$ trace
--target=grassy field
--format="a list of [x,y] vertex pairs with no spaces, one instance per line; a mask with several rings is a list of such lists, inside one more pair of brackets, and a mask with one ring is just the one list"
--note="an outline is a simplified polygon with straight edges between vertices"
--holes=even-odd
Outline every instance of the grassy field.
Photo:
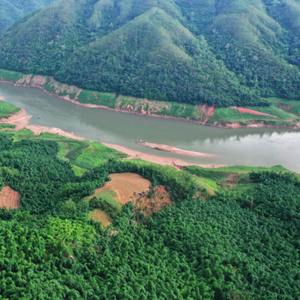
[[5,101],[0,100],[0,119],[4,118],[8,118],[12,115],[20,111],[22,109],[12,104]]
[[238,110],[229,108],[217,108],[214,115],[209,119],[208,124],[212,124],[216,123],[218,125],[226,126],[227,123],[234,123],[239,122],[242,126],[246,126],[250,122],[254,123],[263,121],[265,124],[270,125],[292,126],[298,124],[296,123],[300,121],[300,117],[290,112],[285,111],[276,106],[273,104],[269,107],[245,107],[247,108],[255,110],[271,115],[272,116],[255,115],[248,113],[240,113]]
[[128,155],[108,147],[96,142],[92,142],[86,141],[76,140],[61,136],[49,133],[44,133],[36,137],[31,130],[27,129],[23,129],[18,131],[7,130],[7,134],[9,134],[14,141],[19,141],[23,139],[27,139],[40,140],[42,139],[51,140],[58,142],[60,149],[58,155],[59,158],[70,162],[74,170],[76,175],[81,176],[85,172],[89,170],[93,167],[99,166],[110,159],[117,159],[124,158]]
[[228,190],[235,191],[239,193],[255,188],[256,184],[250,181],[249,174],[251,172],[267,171],[280,172],[291,172],[279,164],[270,168],[266,167],[258,167],[238,166],[234,166],[219,168],[209,169],[211,168],[204,168],[196,166],[192,166],[184,167],[184,171],[194,175],[198,184],[207,190],[210,195],[214,195],[217,191]]
[[6,123],[0,123],[0,130],[5,129],[9,129],[17,127],[15,126],[17,125]]
[[268,101],[272,103],[275,106],[280,108],[281,106],[281,109],[289,113],[295,114],[300,116],[300,101],[290,101],[285,99],[277,98],[268,98]]

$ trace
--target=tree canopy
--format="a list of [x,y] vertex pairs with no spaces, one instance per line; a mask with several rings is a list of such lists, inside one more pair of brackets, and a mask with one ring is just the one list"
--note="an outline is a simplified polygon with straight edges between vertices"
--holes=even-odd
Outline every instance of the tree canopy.
[[220,107],[255,105],[262,106],[268,104],[264,98],[277,96],[288,99],[299,99],[299,27],[299,18],[300,4],[295,1],[282,2],[274,0],[230,0],[226,1],[212,0],[174,0],[151,1],[124,0],[118,1],[58,0],[42,10],[33,12],[17,22],[1,35],[0,42],[0,67],[21,72],[55,76],[58,81],[76,85],[81,88],[143,98],[197,104],[201,103],[216,104]]

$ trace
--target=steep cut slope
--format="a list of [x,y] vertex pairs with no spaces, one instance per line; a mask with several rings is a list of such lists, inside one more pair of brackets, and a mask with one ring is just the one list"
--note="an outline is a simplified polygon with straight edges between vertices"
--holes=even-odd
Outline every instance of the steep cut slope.
[[54,1],[54,0],[15,0],[14,1],[8,0],[1,0],[0,5],[0,33],[2,32],[8,27],[15,21],[22,17],[23,15],[36,9],[38,9],[44,7]]
[[280,97],[288,99],[298,99],[300,88],[299,53],[300,13],[300,5],[299,1],[251,0],[142,0],[58,0],[41,11],[25,17],[9,28],[0,39],[0,67],[23,72],[54,76],[57,80],[78,86],[82,88],[159,100],[166,100],[193,104],[206,103],[220,106],[239,105],[266,105],[265,97]]

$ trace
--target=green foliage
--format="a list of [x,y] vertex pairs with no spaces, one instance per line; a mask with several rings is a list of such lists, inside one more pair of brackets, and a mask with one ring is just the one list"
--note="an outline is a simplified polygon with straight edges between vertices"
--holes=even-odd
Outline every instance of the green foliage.
[[0,123],[0,130],[5,129],[11,129],[16,127],[16,125],[8,123]]
[[110,202],[111,199],[107,199],[100,197],[93,197],[89,202],[90,206],[94,209],[99,209],[104,212],[108,214],[109,217],[113,219],[117,216],[120,211],[118,207]]
[[[5,101],[0,100],[0,119],[3,118],[8,118],[12,115],[22,110],[18,107],[12,104]],[[0,123],[0,126],[6,126],[1,128],[14,128],[10,125],[5,125]]]
[[[130,299],[164,299],[169,300],[198,299],[243,300],[298,299],[300,295],[300,253],[300,184],[299,179],[280,166],[273,167],[276,172],[264,171],[250,174],[250,178],[256,184],[256,188],[240,194],[227,191],[218,193],[206,202],[197,198],[198,186],[193,175],[173,168],[142,162],[110,160],[79,177],[75,176],[70,164],[57,158],[60,148],[58,143],[52,140],[21,140],[13,142],[9,133],[0,133],[0,180],[21,193],[21,209],[8,211],[4,209],[0,210],[0,294],[3,299]],[[153,185],[163,185],[172,193],[173,205],[156,214],[148,224],[141,224],[139,215],[134,215],[133,203],[129,202],[120,211],[114,200],[115,194],[110,191],[100,194],[89,202],[80,198],[92,194],[94,188],[102,186],[109,173],[135,172],[150,180]],[[221,181],[230,170],[250,170],[249,168],[236,166],[215,170],[190,167],[185,170],[200,176],[207,176],[211,180]],[[104,230],[101,224],[87,218],[91,207],[105,210],[115,217],[113,224]],[[81,144],[70,144],[67,152]]]
[[112,160],[100,167],[94,168],[94,172],[121,173],[129,172],[132,173],[136,173],[147,179],[151,182],[153,186],[161,185],[165,186],[167,191],[171,190],[171,199],[174,201],[182,201],[194,197],[200,187],[192,176],[186,172],[178,172],[175,168],[167,166],[163,166],[151,163],[144,162],[140,161],[129,161],[124,160],[120,161]]
[[0,167],[5,167],[11,169],[16,169],[20,172],[14,173],[6,172],[2,171],[3,181],[21,194],[21,207],[35,214],[41,214],[45,213],[52,214],[59,214],[63,204],[71,197],[76,203],[85,196],[92,194],[95,188],[101,187],[107,178],[108,173],[103,172],[102,174],[98,173],[94,176],[90,174],[82,177],[76,177],[69,162],[63,161],[57,158],[59,147],[55,141],[45,140],[34,141],[25,139],[13,143],[5,134],[1,134],[0,137],[1,142],[0,147],[1,151],[0,160]]
[[9,28],[3,35],[1,39],[0,55],[1,67],[22,72],[54,76],[57,80],[96,92],[92,93],[82,93],[79,97],[79,101],[98,104],[102,102],[109,107],[115,107],[117,96],[121,94],[136,97],[191,104],[206,103],[220,107],[253,105],[260,106],[268,106],[268,102],[262,97],[279,96],[297,100],[299,72],[296,51],[292,54],[287,50],[292,43],[296,50],[297,41],[293,38],[293,29],[277,16],[280,7],[273,4],[273,10],[263,9],[264,5],[258,5],[249,0],[237,1],[230,0],[223,4],[205,0],[197,1],[180,0],[176,2],[171,0],[140,2],[136,0],[108,1],[67,1],[59,0],[36,14],[26,17]]
[[[300,203],[299,181],[289,174],[264,173],[250,175],[259,183],[258,189],[236,197],[231,193],[222,193],[205,202],[195,199],[180,202],[158,213],[149,224],[136,226],[132,203],[128,203],[117,217],[113,226],[104,231],[100,224],[86,219],[74,220],[49,217],[37,218],[23,212],[1,210],[0,237],[1,250],[0,257],[1,270],[0,291],[2,297],[12,299],[26,297],[30,299],[113,299],[221,299],[256,300],[279,299],[299,299],[299,293],[299,207]],[[251,208],[247,203],[249,198],[253,199]]]
[[211,179],[218,182],[223,180],[223,179],[229,175],[229,172],[220,171],[217,169],[212,169],[204,168],[196,166],[186,166],[188,167],[184,167],[184,170],[199,177],[203,177],[206,178]]
[[15,21],[20,18],[25,14],[36,9],[43,7],[50,3],[54,1],[55,0],[41,0],[43,1],[35,0],[27,0],[24,4],[24,1],[20,0],[8,1],[10,0],[2,0],[0,4],[0,33],[4,31],[10,25]]
[[63,212],[67,212],[74,213],[76,209],[76,205],[74,201],[71,199],[69,199],[69,200],[65,202],[62,206],[62,210]]

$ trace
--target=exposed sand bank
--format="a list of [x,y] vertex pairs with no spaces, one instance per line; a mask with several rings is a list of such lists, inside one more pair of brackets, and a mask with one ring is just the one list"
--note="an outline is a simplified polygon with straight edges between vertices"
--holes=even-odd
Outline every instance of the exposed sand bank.
[[25,127],[29,129],[37,136],[41,135],[43,133],[50,133],[55,134],[69,138],[80,140],[85,140],[92,141],[85,138],[74,134],[75,133],[70,133],[63,130],[59,128],[53,127],[51,128],[39,125],[30,125]]
[[[181,170],[183,166],[188,166],[195,165],[200,166],[206,168],[216,168],[221,167],[224,165],[202,164],[196,164],[185,162],[179,159],[170,158],[153,155],[144,153],[130,149],[120,145],[111,144],[105,143],[101,143],[111,148],[115,149],[128,155],[128,159],[135,159],[139,158],[146,161],[163,165],[169,165]],[[37,125],[28,125],[31,117],[27,115],[25,110],[22,109],[21,111],[15,114],[9,118],[4,118],[0,119],[0,123],[8,123],[17,125],[14,130],[18,131],[24,128],[30,129],[36,136],[46,132],[63,136],[74,139],[81,140],[85,140],[92,141],[83,137],[64,131],[59,128],[51,128],[43,126]]]
[[8,118],[4,118],[0,119],[0,123],[7,123],[16,125],[16,126],[13,130],[19,131],[18,130],[22,129],[28,125],[31,117],[27,115],[25,110],[23,108],[22,110]]
[[136,142],[137,144],[154,149],[158,149],[157,150],[169,152],[177,154],[182,155],[193,157],[208,157],[212,158],[219,157],[218,155],[211,154],[198,152],[192,151],[183,150],[172,146],[161,144],[152,143],[146,142]]
[[174,167],[178,169],[182,169],[183,166],[188,166],[195,165],[206,168],[217,168],[222,167],[225,165],[204,164],[200,164],[190,163],[174,158],[163,157],[150,154],[148,154],[133,150],[123,146],[119,145],[106,143],[101,143],[109,147],[117,150],[127,154],[129,156],[128,159],[138,159],[138,158],[146,161],[163,165],[169,165]]

